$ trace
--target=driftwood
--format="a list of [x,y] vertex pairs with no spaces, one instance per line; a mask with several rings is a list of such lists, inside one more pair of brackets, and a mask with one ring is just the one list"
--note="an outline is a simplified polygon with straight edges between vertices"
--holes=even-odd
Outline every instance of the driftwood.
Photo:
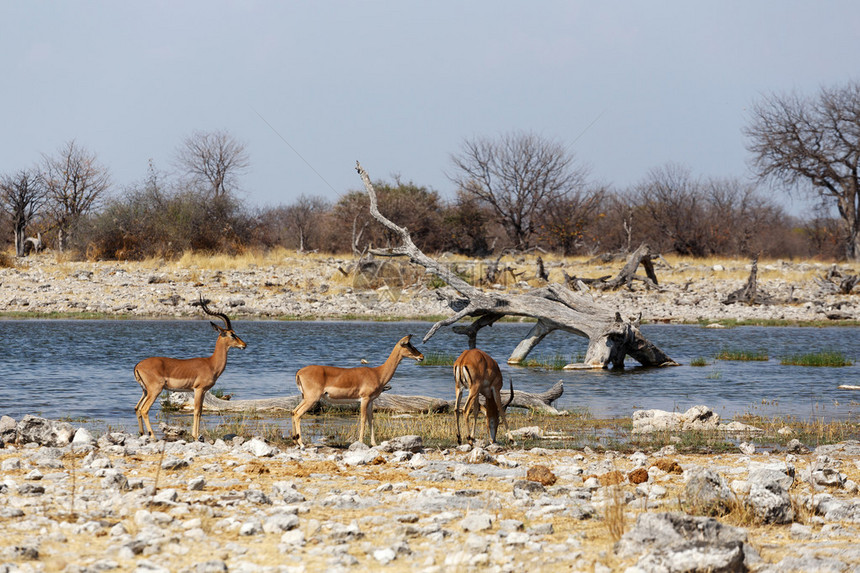
[[770,304],[772,301],[772,297],[764,291],[758,288],[757,281],[757,265],[758,257],[756,256],[752,261],[751,271],[745,286],[731,293],[724,299],[721,302],[726,305],[737,303],[744,303],[752,305],[757,304]]
[[[622,287],[626,287],[632,291],[633,280],[641,281],[648,289],[659,289],[658,280],[654,269],[653,260],[657,258],[662,258],[662,255],[653,252],[647,243],[642,243],[636,250],[627,257],[626,263],[617,276],[613,278],[609,275],[594,278],[578,277],[564,272],[565,280],[569,287],[584,291],[591,287],[601,290],[616,290]],[[622,255],[602,255],[589,260],[589,265],[593,262],[608,263]],[[639,264],[645,269],[645,276],[637,275]]]
[[[653,259],[657,258],[661,255],[653,253],[649,245],[643,242],[629,257],[625,265],[615,278],[599,283],[595,283],[595,286],[604,290],[614,290],[622,287],[626,287],[632,290],[632,284],[635,279],[643,282],[647,288],[658,288],[658,282],[653,263]],[[640,263],[645,270],[646,276],[635,275]]]
[[588,295],[571,291],[563,285],[555,283],[520,294],[488,293],[470,284],[417,248],[407,230],[395,224],[379,212],[376,195],[369,176],[357,162],[356,168],[369,195],[371,215],[388,229],[400,237],[401,245],[390,249],[370,251],[377,256],[404,256],[447,283],[452,288],[436,290],[437,294],[446,300],[456,314],[435,323],[423,338],[426,343],[441,327],[453,325],[468,316],[476,319],[469,327],[454,328],[454,332],[468,335],[469,347],[476,347],[477,332],[505,316],[523,316],[536,318],[537,322],[528,335],[516,348],[508,359],[508,363],[515,364],[521,363],[529,353],[546,335],[555,330],[562,330],[588,338],[589,342],[584,364],[594,368],[623,367],[627,355],[644,365],[655,366],[678,365],[670,357],[644,337],[639,330],[639,318],[623,319],[618,312],[613,312],[599,305]]
[[[237,413],[258,412],[291,412],[301,400],[301,395],[258,399],[236,400],[222,400],[206,392],[202,409],[206,412],[233,412]],[[423,396],[409,396],[383,393],[374,402],[374,410],[401,413],[439,413],[451,411],[455,401]],[[560,414],[552,405],[563,394],[563,383],[560,381],[543,393],[529,393],[515,390],[510,406],[529,409],[548,414]],[[333,401],[324,396],[320,401],[318,408],[357,411],[359,407],[359,400],[343,400]],[[193,402],[186,393],[172,393],[171,404],[183,410],[191,410]],[[505,404],[510,397],[510,391],[502,390],[502,397]]]
[[821,278],[814,279],[824,294],[850,294],[854,287],[860,283],[860,275],[852,275],[839,271],[834,263],[830,268]]

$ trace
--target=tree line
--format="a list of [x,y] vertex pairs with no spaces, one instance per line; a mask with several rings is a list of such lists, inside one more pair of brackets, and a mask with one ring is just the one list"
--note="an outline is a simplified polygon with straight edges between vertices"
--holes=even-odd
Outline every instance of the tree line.
[[[683,165],[668,164],[652,168],[637,184],[621,189],[589,180],[589,173],[563,143],[527,131],[467,139],[452,156],[448,175],[456,193],[446,200],[436,190],[397,178],[375,181],[382,214],[408,228],[417,246],[425,252],[452,252],[479,258],[508,250],[553,252],[563,256],[629,252],[645,241],[659,252],[695,256],[766,256],[860,260],[860,200],[858,170],[860,155],[860,82],[822,89],[815,96],[775,95],[764,97],[753,109],[745,134],[756,179],[697,176]],[[333,202],[320,197],[302,196],[291,204],[259,209],[248,208],[241,199],[241,179],[251,162],[244,146],[226,131],[194,132],[179,145],[171,173],[160,171],[151,161],[145,178],[115,193],[109,172],[93,154],[72,140],[31,168],[0,176],[0,229],[19,257],[41,243],[88,259],[134,259],[177,256],[188,250],[232,253],[280,246],[301,251],[356,254],[397,241],[370,217],[365,192],[354,189]],[[816,197],[821,208],[800,218],[788,215],[775,197],[782,189]]]

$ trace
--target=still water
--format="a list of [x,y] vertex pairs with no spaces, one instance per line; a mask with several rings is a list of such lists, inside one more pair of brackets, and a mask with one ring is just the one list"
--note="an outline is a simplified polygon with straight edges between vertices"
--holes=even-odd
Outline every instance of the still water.
[[[642,333],[683,366],[663,369],[640,368],[630,358],[624,371],[551,371],[511,367],[503,362],[531,326],[525,323],[505,323],[481,330],[478,344],[500,361],[507,389],[509,377],[517,390],[540,393],[562,379],[565,391],[556,406],[560,409],[586,410],[596,417],[629,417],[637,408],[681,411],[698,404],[708,405],[725,420],[744,413],[793,417],[803,420],[856,420],[860,409],[860,391],[838,390],[840,384],[860,385],[859,328],[807,328],[747,327],[714,330],[690,325],[645,325]],[[29,413],[47,417],[96,420],[92,425],[136,430],[133,408],[142,393],[132,374],[136,362],[148,356],[194,357],[211,355],[217,335],[205,321],[166,321],[0,320],[0,335],[5,347],[0,357],[0,413],[19,419]],[[465,346],[466,338],[443,328],[426,345],[419,342],[432,324],[423,322],[291,322],[235,320],[234,330],[249,345],[245,351],[230,349],[227,368],[215,386],[239,399],[260,398],[298,394],[293,375],[300,367],[314,363],[357,367],[364,358],[373,366],[383,362],[402,335],[413,333],[415,346],[426,355],[432,352],[456,356]],[[450,366],[423,366],[409,360],[402,362],[392,382],[392,393],[453,399],[453,381]],[[780,357],[818,351],[842,351],[855,365],[832,369],[780,365]],[[561,356],[568,358],[585,352],[586,340],[560,331],[547,336],[530,358]],[[771,359],[765,362],[716,361],[713,357],[722,349],[766,351]],[[701,356],[710,362],[706,367],[691,367],[689,362]],[[158,401],[150,414],[155,421]]]

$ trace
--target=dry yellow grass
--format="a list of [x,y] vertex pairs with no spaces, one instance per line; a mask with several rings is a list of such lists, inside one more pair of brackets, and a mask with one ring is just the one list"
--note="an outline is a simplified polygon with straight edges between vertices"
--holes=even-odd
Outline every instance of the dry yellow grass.
[[[361,285],[353,274],[340,272],[335,261],[352,261],[356,258],[351,254],[300,253],[279,247],[270,250],[250,249],[239,255],[211,254],[187,251],[177,259],[152,258],[139,261],[110,261],[109,264],[128,269],[183,273],[191,272],[243,271],[287,266],[298,271],[307,271],[341,286],[357,288],[376,288],[380,285]],[[536,287],[537,257],[541,256],[551,282],[564,282],[564,272],[581,277],[594,278],[609,275],[614,277],[626,263],[622,257],[603,264],[585,256],[563,257],[553,254],[506,255],[498,260],[500,272],[498,282],[506,286],[522,281]],[[683,284],[689,281],[712,280],[743,281],[749,276],[750,259],[719,257],[698,258],[667,255],[655,261],[658,279],[664,284]],[[807,281],[819,275],[834,262],[816,261],[792,261],[787,265],[779,259],[760,259],[758,266],[758,279],[764,282],[780,279],[791,282]],[[484,277],[488,265],[497,261],[496,257],[474,259],[458,255],[445,254],[436,258],[439,262],[458,271],[474,284]],[[403,275],[404,285],[421,277],[423,271],[406,272],[402,269],[410,266],[405,258],[391,259],[393,272]],[[60,266],[59,272],[69,274],[80,267],[68,254],[48,253],[40,257],[52,257]],[[13,257],[10,264],[17,264]],[[25,259],[16,262],[25,264]]]

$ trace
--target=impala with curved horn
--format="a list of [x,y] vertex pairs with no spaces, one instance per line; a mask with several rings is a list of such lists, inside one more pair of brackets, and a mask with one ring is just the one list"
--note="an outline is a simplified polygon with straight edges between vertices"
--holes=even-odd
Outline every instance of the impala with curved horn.
[[212,388],[226,367],[228,348],[245,349],[247,344],[234,333],[229,317],[223,313],[210,311],[201,294],[199,304],[206,314],[220,318],[225,323],[223,328],[210,321],[213,328],[219,333],[212,356],[186,359],[159,357],[150,357],[141,361],[135,366],[134,373],[135,378],[142,388],[143,395],[135,407],[140,433],[144,435],[144,422],[151,437],[155,438],[148,415],[149,410],[163,389],[190,392],[194,393],[194,412],[192,436],[195,441],[199,438],[200,419],[205,392]]
[[303,399],[293,412],[294,438],[300,446],[304,447],[301,436],[301,416],[325,395],[332,399],[360,399],[359,441],[363,442],[366,423],[370,426],[370,437],[371,445],[376,445],[373,423],[373,402],[386,388],[403,358],[412,358],[419,362],[425,358],[410,342],[411,334],[398,341],[387,360],[381,366],[345,368],[315,365],[305,366],[296,373],[296,383]]
[[[484,396],[488,430],[491,442],[495,443],[500,416],[505,428],[509,432],[505,411],[513,400],[514,392],[511,378],[511,394],[507,404],[502,405],[501,390],[503,386],[503,379],[498,363],[484,351],[477,349],[467,349],[454,362],[455,396],[455,413],[457,428],[457,442],[461,444],[460,423],[460,402],[462,390],[468,389],[469,393],[464,410],[467,428],[467,436],[470,443],[474,441],[478,415],[480,409],[479,396]],[[474,419],[470,426],[470,419],[472,415]]]

